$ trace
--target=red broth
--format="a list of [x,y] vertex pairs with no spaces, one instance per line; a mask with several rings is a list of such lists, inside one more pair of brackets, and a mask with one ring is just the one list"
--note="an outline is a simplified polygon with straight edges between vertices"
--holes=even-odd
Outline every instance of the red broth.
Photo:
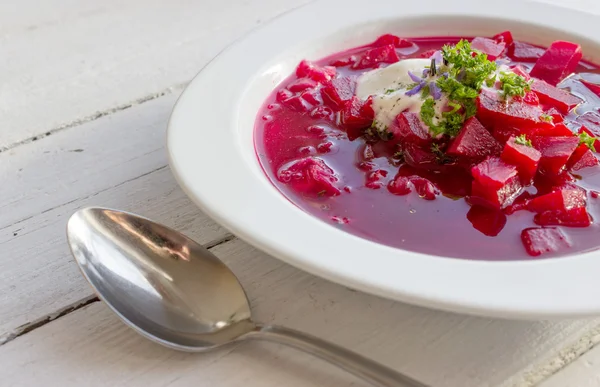
[[[519,211],[505,217],[470,206],[464,198],[468,193],[472,177],[467,173],[440,173],[420,172],[395,160],[392,155],[375,144],[372,148],[375,157],[371,159],[365,139],[361,137],[350,141],[344,130],[333,120],[291,110],[276,102],[276,93],[298,79],[295,74],[284,80],[267,100],[258,115],[255,128],[255,146],[259,160],[268,178],[281,193],[298,207],[325,222],[357,236],[400,249],[442,256],[479,260],[510,260],[533,259],[527,253],[520,239],[522,229],[536,227],[531,211]],[[287,165],[306,156],[318,157],[334,170],[340,181],[341,194],[333,197],[306,197],[278,179],[278,172]],[[575,75],[565,80],[560,86],[570,88],[572,93],[584,99],[583,103],[566,117],[566,124],[587,111],[597,111],[600,106],[600,99],[579,81],[580,77],[595,83],[600,83],[600,69],[595,65],[581,61]],[[444,192],[433,200],[426,200],[415,192],[403,196],[393,195],[386,187],[398,173],[425,176]],[[589,228],[561,228],[573,245],[567,250],[545,254],[543,258],[588,251],[600,247],[598,223],[594,222]],[[600,200],[593,190],[600,190],[600,167],[583,169],[577,183],[588,190],[588,210],[594,220],[600,220]],[[412,38],[413,46],[396,49],[400,59],[417,57],[429,51],[439,49],[445,44],[455,44],[459,38]],[[372,47],[366,46],[339,53],[315,62],[323,66],[337,62],[338,75],[358,75],[371,69],[355,70],[341,64],[352,55],[357,55]],[[486,224],[476,229],[471,219],[488,219]],[[528,71],[534,63],[521,63]]]

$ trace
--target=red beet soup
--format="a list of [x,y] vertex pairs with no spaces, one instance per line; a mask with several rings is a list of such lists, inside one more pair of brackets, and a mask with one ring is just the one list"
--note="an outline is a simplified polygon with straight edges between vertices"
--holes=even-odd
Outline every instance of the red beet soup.
[[435,255],[478,260],[514,260],[566,255],[596,249],[600,244],[597,221],[600,217],[600,168],[596,153],[600,146],[600,72],[598,66],[583,61],[579,44],[559,40],[544,48],[516,41],[508,30],[493,37],[430,37],[405,39],[385,34],[372,43],[314,61],[301,61],[295,73],[282,82],[263,105],[255,124],[255,145],[263,170],[277,189],[299,208],[338,228],[358,236],[393,247]]

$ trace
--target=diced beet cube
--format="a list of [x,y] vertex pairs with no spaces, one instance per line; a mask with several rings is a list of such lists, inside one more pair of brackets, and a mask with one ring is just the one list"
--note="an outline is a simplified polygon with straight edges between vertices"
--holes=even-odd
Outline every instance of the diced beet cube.
[[518,41],[514,41],[513,45],[509,48],[508,52],[508,56],[512,59],[516,61],[527,62],[534,62],[544,54],[545,50],[542,48]]
[[347,129],[348,137],[352,140],[358,137],[362,134],[362,130],[370,126],[374,118],[374,114],[372,109],[369,110],[365,102],[354,96],[346,102],[341,112],[340,118],[343,126]]
[[566,164],[571,155],[579,144],[579,138],[574,136],[569,137],[536,137],[532,139],[533,146],[541,152],[541,157],[539,167],[543,172],[556,175],[559,174]]
[[438,160],[437,156],[430,151],[422,148],[417,145],[413,143],[406,143],[403,147],[403,153],[405,162],[409,165],[416,168],[425,169],[430,169],[435,168],[438,164]]
[[367,118],[371,121],[373,121],[375,117],[375,113],[373,107],[373,101],[371,95],[367,100],[363,102],[361,110],[361,115],[366,118]]
[[554,192],[556,190],[567,188],[575,188],[580,189],[574,184],[575,178],[571,174],[566,171],[562,171],[559,175],[547,174],[541,174],[539,173],[536,175],[534,184],[537,190],[537,194],[538,196]]
[[555,108],[564,114],[566,114],[576,106],[582,102],[582,99],[562,89],[553,86],[542,80],[535,79],[531,86],[532,91],[536,93],[541,103],[549,105]]
[[556,252],[571,246],[571,244],[567,237],[560,229],[553,227],[535,227],[524,229],[521,234],[522,243],[530,256],[538,256],[544,253]]
[[576,163],[575,162],[571,168],[572,171],[577,171],[584,168],[591,167],[599,165],[599,161],[597,157],[593,154],[591,150],[588,149],[580,159]]
[[321,96],[319,91],[315,89],[308,89],[310,90],[306,90],[300,94],[301,98],[303,99],[313,106],[321,105],[322,101]]
[[330,66],[339,67],[343,67],[347,66],[352,65],[356,62],[357,58],[353,55],[349,56],[351,57],[346,58],[333,60],[330,64],[329,62]]
[[435,53],[440,50],[433,49],[425,51],[418,55],[418,58],[429,58],[435,54]]
[[379,169],[369,173],[367,176],[365,187],[372,189],[377,189],[382,188],[383,184],[382,180],[386,177],[387,177],[388,171]]
[[415,188],[415,190],[420,197],[426,200],[435,200],[436,196],[440,194],[440,192],[435,186],[432,182],[425,178],[418,176],[410,176],[409,179]]
[[528,91],[530,92],[526,92],[524,96],[516,96],[512,97],[512,101],[521,102],[531,105],[536,105],[536,106],[540,104],[540,101],[537,95],[532,91]]
[[531,91],[532,92],[526,92],[524,97],[514,97],[520,99],[525,103],[531,105],[539,105],[540,101],[539,97],[536,93]]
[[572,171],[576,171],[588,167],[592,167],[598,165],[599,161],[593,153],[584,143],[578,146],[569,159],[567,163],[567,168]]
[[518,136],[522,132],[517,128],[512,127],[496,126],[493,130],[492,134],[496,140],[502,144],[506,143],[512,136]]
[[388,184],[388,188],[389,192],[395,195],[399,195],[401,196],[409,194],[412,190],[413,186],[408,177],[399,175]]
[[506,143],[501,155],[501,159],[507,163],[516,166],[522,182],[528,183],[532,180],[536,173],[541,155],[539,151],[532,147],[525,145],[517,144],[515,141],[515,137],[511,137]]
[[574,72],[582,57],[581,46],[574,43],[563,41],[554,41],[542,56],[537,61],[530,73],[531,76],[541,79],[552,85],[556,85],[569,75]]
[[301,61],[296,70],[297,77],[301,78],[306,77],[320,83],[323,83],[330,80],[335,76],[336,72],[335,67],[330,66],[326,66],[322,67],[314,64],[306,60]]
[[504,31],[494,36],[493,38],[496,42],[500,43],[504,43],[507,47],[513,44],[514,40],[511,32],[509,31]]
[[564,121],[564,117],[556,108],[552,107],[546,111],[545,114],[551,117],[552,117],[552,121],[554,124],[561,123]]
[[279,172],[278,179],[284,183],[289,184],[298,192],[306,196],[313,197],[328,197],[340,195],[340,191],[335,184],[338,180],[333,170],[327,166],[323,160],[312,157],[308,157],[303,159],[298,160]]
[[541,121],[540,118],[543,112],[539,106],[530,105],[523,102],[514,101],[507,103],[503,100],[498,99],[495,93],[485,91],[480,93],[478,100],[478,109],[477,116],[484,125],[488,127],[504,126],[521,128],[525,128],[535,126],[552,125],[548,123]]
[[467,158],[475,162],[481,161],[487,156],[500,154],[501,146],[492,135],[475,117],[470,117],[464,124],[460,132],[452,142],[447,150],[447,154],[454,156]]
[[580,82],[584,84],[587,88],[595,94],[600,97],[600,85],[595,84],[587,81],[583,79],[580,79]]
[[494,61],[497,57],[501,56],[505,49],[506,45],[504,42],[499,42],[495,40],[487,38],[479,37],[475,37],[471,43],[471,48],[477,50],[481,51],[482,53],[487,54],[488,60]]
[[393,143],[403,143],[407,142],[422,145],[426,145],[431,142],[432,139],[428,127],[422,124],[417,113],[407,112],[399,114],[396,118],[395,123],[389,126],[388,130],[393,134]]
[[508,215],[512,214],[518,211],[527,210],[529,201],[530,201],[533,195],[529,191],[524,191],[514,199],[514,201],[508,206],[504,208],[503,212]]
[[286,89],[282,89],[277,92],[276,97],[277,102],[283,103],[284,102],[296,95],[290,91]]
[[571,136],[573,135],[573,131],[563,123],[560,122],[555,124],[554,128],[548,131],[549,132],[553,133],[554,136]]
[[575,150],[572,154],[568,161],[566,165],[567,169],[571,169],[573,165],[579,161],[583,156],[584,154],[590,150],[585,144],[580,144]]
[[467,214],[467,219],[472,223],[473,227],[485,235],[490,237],[497,236],[502,230],[505,227],[507,219],[506,215],[502,212],[498,210],[475,205],[471,207]]
[[534,127],[524,131],[527,134],[532,137],[538,136],[549,137],[557,137],[572,136],[573,132],[565,125],[562,123],[558,123],[553,126],[548,126]]
[[287,89],[293,92],[300,92],[309,89],[313,89],[317,87],[318,83],[315,81],[309,78],[300,78],[288,85]]
[[310,111],[314,106],[300,95],[295,94],[286,89],[282,89],[277,92],[276,99],[278,102],[290,109],[300,112],[306,112]]
[[391,34],[386,34],[379,37],[372,45],[373,46],[377,47],[391,45],[395,46],[397,48],[405,48],[414,46],[411,42]]
[[578,207],[580,208],[575,208],[565,211],[547,211],[537,214],[534,218],[535,223],[542,226],[547,226],[560,225],[570,227],[588,227],[592,224],[592,220],[585,207]]
[[374,68],[380,63],[397,63],[400,59],[395,49],[395,45],[387,45],[385,46],[377,47],[369,50],[364,53],[361,57],[351,68],[357,69],[361,69]]
[[333,121],[335,112],[330,108],[325,106],[317,106],[310,112],[310,116],[317,119],[326,119],[332,121]]
[[345,102],[349,100],[355,95],[356,83],[355,79],[348,77],[339,77],[341,78],[336,78],[324,84],[324,87],[321,89],[322,97],[326,105],[334,109],[339,110],[344,106]]
[[517,65],[513,67],[511,67],[511,69],[514,73],[523,77],[527,80],[530,80],[531,78],[528,71],[521,65]]
[[473,167],[471,171],[473,178],[471,197],[472,202],[494,208],[502,208],[509,204],[522,187],[520,183],[517,170],[515,166],[507,164],[498,157],[489,157],[489,158]]
[[576,208],[585,208],[586,204],[586,195],[584,190],[576,187],[562,187],[564,188],[557,189],[552,192],[535,198],[530,201],[529,200],[528,209],[533,212],[540,213],[548,211],[559,211],[564,212]]

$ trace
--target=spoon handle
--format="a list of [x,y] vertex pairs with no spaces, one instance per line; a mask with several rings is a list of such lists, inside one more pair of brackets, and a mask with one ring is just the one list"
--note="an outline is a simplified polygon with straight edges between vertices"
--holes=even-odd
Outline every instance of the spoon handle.
[[256,329],[244,336],[244,338],[262,339],[287,345],[316,356],[351,373],[360,378],[378,387],[429,387],[407,376],[401,374],[383,365],[344,348],[310,335],[280,326],[267,326],[257,325]]

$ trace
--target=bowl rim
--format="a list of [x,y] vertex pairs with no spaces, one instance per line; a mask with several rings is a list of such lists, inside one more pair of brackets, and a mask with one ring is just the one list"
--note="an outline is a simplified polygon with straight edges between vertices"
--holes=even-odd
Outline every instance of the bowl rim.
[[[249,115],[248,95],[257,79],[271,79],[271,89],[288,73],[277,63],[285,57],[300,59],[308,49],[307,42],[315,42],[340,30],[393,19],[406,21],[421,18],[486,18],[516,22],[536,28],[548,28],[589,39],[587,43],[600,47],[599,33],[600,16],[545,3],[509,0],[500,8],[492,8],[476,0],[465,0],[459,5],[440,0],[431,0],[427,10],[410,3],[398,10],[395,0],[372,0],[368,2],[333,0],[325,0],[307,4],[284,13],[233,43],[205,66],[180,96],[170,117],[167,132],[167,151],[172,172],[183,190],[200,209],[243,240],[277,258],[310,273],[355,289],[390,299],[442,310],[486,316],[519,319],[532,319],[600,315],[600,299],[594,296],[600,287],[594,273],[600,268],[599,251],[552,259],[524,261],[476,261],[428,255],[385,246],[339,230],[304,212],[287,200],[269,181],[247,145],[253,133],[240,129],[243,117]],[[343,14],[326,25],[315,19],[315,15],[326,15],[335,11]],[[309,19],[318,26],[307,32],[300,28]],[[221,128],[217,130],[198,130],[202,127]],[[366,26],[361,40],[370,34]],[[535,13],[535,23],[527,19]],[[522,12],[514,12],[514,6],[519,6]]]

